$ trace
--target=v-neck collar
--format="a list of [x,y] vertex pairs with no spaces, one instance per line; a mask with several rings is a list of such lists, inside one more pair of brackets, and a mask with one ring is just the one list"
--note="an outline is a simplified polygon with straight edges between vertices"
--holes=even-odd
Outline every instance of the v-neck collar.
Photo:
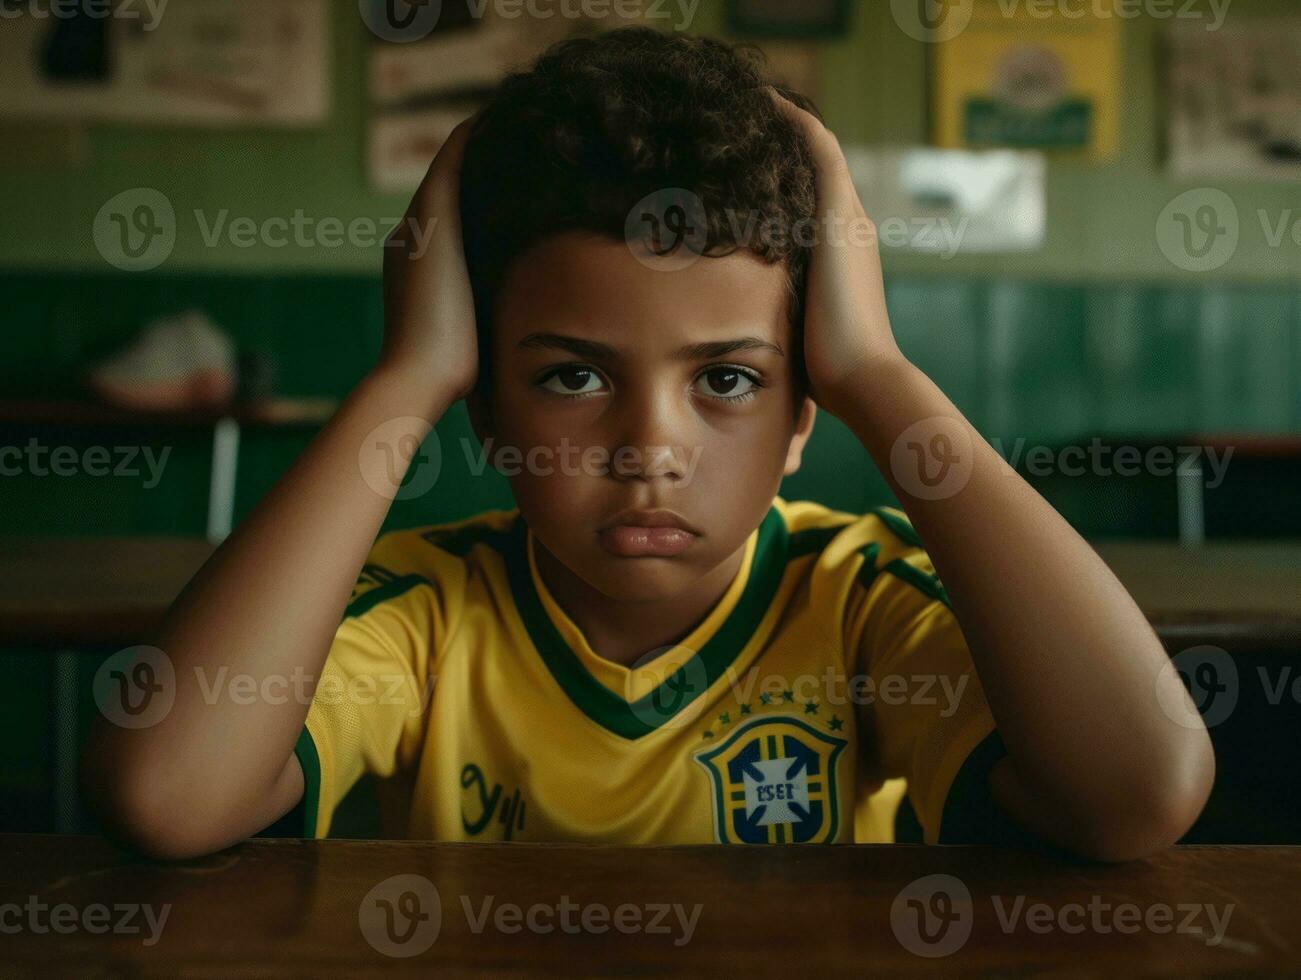
[[570,700],[591,719],[623,738],[634,739],[668,725],[724,673],[744,649],[770,606],[786,566],[788,532],[779,510],[774,504],[747,540],[745,553],[736,577],[707,617],[683,640],[642,667],[632,669],[597,656],[571,618],[559,607],[540,577],[535,560],[534,535],[518,514],[510,530],[510,553],[506,562],[513,597],[522,622],[544,663]]

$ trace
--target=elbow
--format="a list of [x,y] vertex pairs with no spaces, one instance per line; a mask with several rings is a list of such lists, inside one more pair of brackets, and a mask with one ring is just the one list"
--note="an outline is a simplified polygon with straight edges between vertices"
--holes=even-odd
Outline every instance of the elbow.
[[1075,849],[1086,858],[1102,862],[1117,863],[1151,857],[1173,846],[1187,834],[1203,811],[1214,783],[1215,761],[1209,737],[1202,729],[1177,756],[1148,774],[1140,786],[1130,787],[1121,798],[1088,822]]
[[83,796],[106,836],[118,844],[155,860],[176,861],[199,857],[221,849],[233,842],[219,839],[213,832],[211,820],[193,807],[174,802],[176,796],[157,779],[148,777],[129,765],[103,766],[90,750],[82,758],[80,781]]

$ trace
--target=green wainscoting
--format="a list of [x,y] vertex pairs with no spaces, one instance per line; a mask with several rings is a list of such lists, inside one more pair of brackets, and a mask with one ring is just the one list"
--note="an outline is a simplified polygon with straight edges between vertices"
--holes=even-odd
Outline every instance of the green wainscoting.
[[[893,324],[905,352],[934,378],[983,434],[1011,456],[1031,447],[1106,434],[1132,437],[1205,431],[1301,432],[1301,288],[1290,285],[1075,284],[893,277],[887,289]],[[246,348],[275,357],[282,395],[342,397],[376,358],[382,329],[379,281],[363,277],[10,273],[3,278],[6,328],[0,336],[0,389],[7,395],[76,395],[84,362],[114,348],[150,318],[198,305]],[[169,451],[161,482],[148,489],[145,477],[5,477],[0,534],[195,534],[203,533],[210,445],[206,433],[9,428],[0,431],[9,446],[35,436],[47,445],[149,445],[156,458]],[[387,528],[454,519],[485,508],[511,505],[506,481],[490,470],[476,476],[469,455],[478,449],[460,406],[437,427],[442,473],[431,492],[394,504]],[[803,471],[789,479],[782,492],[852,510],[890,499],[885,484],[851,433],[825,413],[817,423]],[[1051,481],[1045,486],[1062,494],[1063,511],[1093,533],[1142,533],[1145,517],[1164,514],[1166,486],[1119,478],[1096,514],[1078,509],[1100,491],[1093,481]],[[242,443],[235,516],[246,513],[310,440],[310,432],[249,430]],[[1171,533],[1160,523],[1147,533]]]

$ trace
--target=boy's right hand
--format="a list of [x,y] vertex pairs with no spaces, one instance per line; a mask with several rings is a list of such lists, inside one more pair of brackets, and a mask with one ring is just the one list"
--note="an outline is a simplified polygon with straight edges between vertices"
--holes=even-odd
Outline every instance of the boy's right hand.
[[383,275],[385,327],[378,369],[397,373],[453,402],[472,390],[478,374],[478,356],[472,293],[464,255],[459,208],[459,175],[469,131],[475,116],[457,125],[436,155],[402,219],[385,240]]

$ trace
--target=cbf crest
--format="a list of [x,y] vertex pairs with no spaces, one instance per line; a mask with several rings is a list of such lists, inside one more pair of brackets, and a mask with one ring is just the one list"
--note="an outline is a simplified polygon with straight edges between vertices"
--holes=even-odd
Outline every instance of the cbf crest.
[[822,843],[834,841],[838,822],[836,762],[847,741],[822,733],[793,717],[760,717],[736,729],[724,742],[694,756],[712,779],[716,836],[723,843]]

